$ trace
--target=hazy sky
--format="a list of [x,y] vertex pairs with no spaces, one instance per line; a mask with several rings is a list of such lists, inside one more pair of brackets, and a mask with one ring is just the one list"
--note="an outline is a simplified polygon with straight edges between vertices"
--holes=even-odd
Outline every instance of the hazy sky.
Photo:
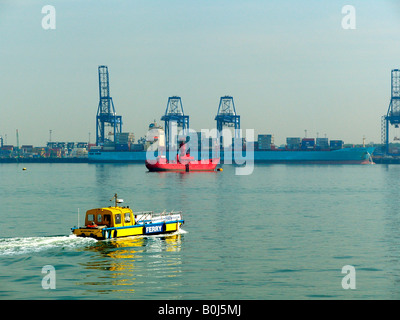
[[[369,141],[380,142],[381,115],[386,114],[390,99],[390,71],[400,67],[400,6],[397,0],[328,1],[314,0],[297,1],[293,0],[196,0],[112,0],[63,0],[0,0],[0,135],[7,136],[7,144],[16,144],[16,129],[20,130],[20,144],[46,145],[51,128],[53,141],[87,141],[90,131],[91,143],[95,141],[95,120],[98,104],[98,65],[108,65],[110,74],[110,88],[117,114],[122,115],[124,132],[134,132],[137,138],[146,134],[149,123],[155,119],[160,122],[169,96],[181,96],[185,111],[190,117],[190,127],[197,130],[215,128],[215,118],[220,96],[233,95],[243,129],[255,129],[255,134],[273,134],[278,145],[285,142],[287,136],[303,137],[306,129],[308,137],[325,136],[331,139],[342,139],[349,143],[361,143],[363,136]],[[56,30],[42,29],[42,7],[49,4],[56,8]],[[342,7],[349,4],[356,8],[356,29],[342,29]]]

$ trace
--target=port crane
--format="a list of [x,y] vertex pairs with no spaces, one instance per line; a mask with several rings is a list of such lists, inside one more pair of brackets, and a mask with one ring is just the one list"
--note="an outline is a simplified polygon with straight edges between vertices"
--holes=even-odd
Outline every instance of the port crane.
[[[165,123],[164,129],[165,127],[165,135],[167,150],[171,147],[177,147],[177,136],[171,137],[169,136],[175,134],[171,131],[173,126],[176,125],[178,132],[176,132],[177,135],[179,134],[179,128],[181,128],[183,135],[186,135],[189,128],[189,116],[185,115],[182,103],[181,97],[177,96],[168,97],[168,101],[165,113],[160,119]],[[170,142],[170,138],[175,140],[171,141]]]
[[100,99],[97,112],[96,121],[96,146],[103,146],[108,143],[114,143],[116,134],[122,132],[122,117],[117,115],[116,114],[115,109],[112,98],[110,95],[109,78],[108,66],[103,65],[98,67],[99,87],[99,95]]
[[[400,69],[393,69],[391,72],[391,98],[390,102],[386,116],[382,116],[381,129],[381,139],[384,146],[384,150],[386,154],[389,154],[389,133],[390,125],[394,126],[395,128],[399,128],[400,124]],[[393,140],[400,140],[397,136]]]
[[241,139],[240,130],[240,117],[241,116],[237,115],[233,97],[229,96],[224,96],[220,98],[220,100],[217,114],[215,118],[217,125],[217,129],[220,145],[221,147],[223,143],[223,136],[222,131],[224,127],[234,127],[234,139]]

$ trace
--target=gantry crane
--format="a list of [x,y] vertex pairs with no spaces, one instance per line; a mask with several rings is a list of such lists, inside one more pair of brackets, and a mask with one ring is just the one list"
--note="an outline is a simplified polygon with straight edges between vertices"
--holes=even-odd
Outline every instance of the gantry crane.
[[234,127],[234,138],[237,139],[241,138],[240,131],[240,117],[241,116],[237,115],[234,102],[233,97],[229,96],[224,96],[220,98],[220,101],[217,114],[215,118],[217,125],[217,130],[219,138],[221,148],[223,144],[223,133],[222,131],[224,127]]
[[[179,128],[182,129],[184,136],[189,128],[189,116],[184,114],[184,110],[182,104],[181,97],[176,96],[168,97],[168,101],[165,113],[161,118],[165,124],[164,129],[165,127],[165,135],[167,150],[171,147],[177,147],[177,137],[170,137],[170,134],[174,134],[170,131],[173,124],[177,125],[178,132],[175,133],[179,135]],[[170,142],[170,138],[174,140]]]
[[115,109],[112,98],[110,96],[109,79],[108,66],[98,66],[99,86],[99,93],[100,99],[97,112],[96,121],[96,146],[104,146],[105,143],[114,143],[116,134],[122,132],[122,117],[116,115]]
[[[386,116],[382,116],[381,131],[381,136],[382,144],[384,144],[384,149],[386,154],[389,154],[389,124],[394,126],[395,128],[399,128],[400,122],[400,69],[393,69],[391,72],[391,98],[390,102]],[[396,141],[399,137],[394,137]]]

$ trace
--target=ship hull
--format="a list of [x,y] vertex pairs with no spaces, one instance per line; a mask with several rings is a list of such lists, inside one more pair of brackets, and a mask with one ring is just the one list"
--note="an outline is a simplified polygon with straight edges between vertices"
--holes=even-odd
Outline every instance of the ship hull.
[[161,162],[152,163],[145,160],[145,164],[148,170],[152,172],[169,171],[191,172],[192,171],[214,171],[219,162],[219,159],[214,159],[210,160],[203,161],[193,161],[186,164],[180,163],[159,163]]
[[321,164],[367,164],[372,162],[371,158],[374,148],[346,148],[330,151],[292,151],[288,150],[266,151],[258,151],[254,152],[254,162],[265,163],[291,163],[295,164],[298,163]]
[[[329,164],[358,164],[371,163],[370,158],[375,148],[346,148],[338,150],[324,151],[279,150],[255,151],[251,153],[243,151],[244,155],[240,152],[220,152],[220,163],[227,164],[243,163],[247,161],[254,161],[254,163],[284,163],[288,164],[292,163]],[[128,151],[97,151],[95,152],[89,152],[88,158],[89,162],[94,163],[146,163],[146,151],[136,151],[132,152]],[[213,156],[210,151],[210,154],[202,155],[202,159]]]

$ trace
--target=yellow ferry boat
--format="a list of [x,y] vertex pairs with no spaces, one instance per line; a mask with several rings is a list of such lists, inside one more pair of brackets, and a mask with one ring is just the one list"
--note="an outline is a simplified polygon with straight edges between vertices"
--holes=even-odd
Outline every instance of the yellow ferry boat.
[[129,207],[120,207],[117,203],[123,203],[123,199],[118,199],[117,194],[110,201],[115,200],[115,206],[88,210],[85,217],[85,226],[71,228],[73,234],[80,237],[91,237],[100,240],[125,237],[129,236],[163,234],[175,232],[179,230],[184,221],[182,218],[182,213],[173,211],[169,212],[155,213],[151,211],[139,212],[133,212]]

